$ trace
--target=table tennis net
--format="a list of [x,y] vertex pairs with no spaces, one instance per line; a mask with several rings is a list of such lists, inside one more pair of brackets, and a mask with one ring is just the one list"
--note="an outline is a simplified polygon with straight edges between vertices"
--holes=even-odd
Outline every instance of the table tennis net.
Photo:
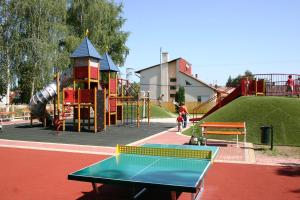
[[208,150],[201,150],[187,149],[169,148],[149,147],[135,146],[117,145],[116,151],[116,155],[118,155],[122,153],[130,154],[134,154],[152,156],[157,156],[172,157],[185,158],[206,159],[211,159],[212,157],[212,151]]

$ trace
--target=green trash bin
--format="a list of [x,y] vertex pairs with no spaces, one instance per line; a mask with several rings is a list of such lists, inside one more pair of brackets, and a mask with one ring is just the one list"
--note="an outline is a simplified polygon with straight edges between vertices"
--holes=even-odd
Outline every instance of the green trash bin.
[[260,127],[261,131],[261,143],[264,144],[270,144],[270,140],[272,128],[272,126],[262,126]]

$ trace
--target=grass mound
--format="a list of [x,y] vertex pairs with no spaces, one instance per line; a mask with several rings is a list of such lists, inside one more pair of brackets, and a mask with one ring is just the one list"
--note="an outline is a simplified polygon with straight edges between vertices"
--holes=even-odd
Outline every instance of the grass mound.
[[[245,120],[247,129],[247,141],[258,144],[260,143],[261,132],[260,127],[264,125],[273,125],[274,129],[274,144],[281,145],[291,145],[300,146],[300,98],[278,97],[267,97],[245,96],[246,97],[241,97],[233,101],[205,118],[201,121],[239,122]],[[228,139],[228,136],[211,136],[210,134],[209,138]],[[183,133],[191,136],[192,130],[191,128]],[[201,134],[199,129],[197,134]]]
[[[175,117],[177,116],[173,113],[164,108],[154,104],[150,104],[150,114],[151,118],[168,118]],[[125,103],[123,108],[124,110],[123,114],[124,118],[131,118],[135,119],[137,114],[137,106],[135,105],[127,105]],[[143,107],[142,104],[139,110],[140,117],[144,116],[143,115]],[[148,116],[148,112],[146,107],[145,111],[145,115]]]
[[164,108],[156,105],[155,104],[151,104],[150,107],[150,112],[151,118],[168,118],[175,117],[176,115],[170,112]]

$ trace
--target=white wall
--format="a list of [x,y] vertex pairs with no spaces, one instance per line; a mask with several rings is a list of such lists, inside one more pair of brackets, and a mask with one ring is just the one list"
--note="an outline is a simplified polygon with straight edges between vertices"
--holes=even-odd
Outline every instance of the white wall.
[[[146,94],[149,90],[151,99],[157,100],[161,94],[165,94],[164,95],[163,101],[167,101],[171,100],[169,96],[170,91],[169,90],[169,85],[172,83],[169,83],[169,75],[170,71],[169,67],[172,67],[173,72],[170,74],[176,75],[176,84],[178,90],[178,85],[185,86],[185,92],[186,102],[197,102],[198,100],[197,96],[201,96],[201,101],[203,102],[215,96],[216,92],[211,88],[204,84],[182,73],[178,72],[178,61],[175,63],[163,63],[161,69],[160,65],[143,70],[140,74],[141,78],[140,80],[141,86],[141,90],[146,92]],[[187,80],[192,85],[185,85]],[[160,75],[162,71],[162,76]]]
[[162,72],[161,80],[159,84],[161,85],[161,94],[159,95],[164,94],[164,96],[163,101],[168,101],[169,97],[169,85],[168,87],[169,82],[169,78],[168,65],[169,67],[168,63],[163,63],[162,65],[161,74]]
[[158,64],[158,66],[143,70],[140,74],[141,77],[140,82],[141,86],[141,90],[145,91],[147,94],[147,91],[150,91],[150,99],[154,99],[157,100],[160,95],[160,88],[158,84],[160,84],[160,67]]
[[[201,96],[202,103],[203,102],[211,98],[216,95],[215,91],[211,88],[204,84],[192,78],[181,73],[177,74],[179,75],[177,80],[179,84],[179,85],[184,86],[185,90],[185,101],[188,102],[196,102],[198,101],[197,97],[200,96]],[[187,81],[192,84],[190,85],[186,85],[186,81]]]

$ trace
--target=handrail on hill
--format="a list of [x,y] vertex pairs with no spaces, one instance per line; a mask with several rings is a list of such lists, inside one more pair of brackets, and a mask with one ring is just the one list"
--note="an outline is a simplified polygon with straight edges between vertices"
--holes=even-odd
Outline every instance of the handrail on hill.
[[219,94],[216,95],[204,102],[197,106],[193,108],[193,118],[189,120],[193,122],[194,125],[195,122],[200,120],[200,118],[198,118],[198,112],[204,107],[210,103],[216,100],[217,100],[216,103],[217,104],[225,97],[220,94],[227,94],[228,96],[228,91],[232,90],[233,88],[231,87],[226,88],[224,91],[219,91]]

